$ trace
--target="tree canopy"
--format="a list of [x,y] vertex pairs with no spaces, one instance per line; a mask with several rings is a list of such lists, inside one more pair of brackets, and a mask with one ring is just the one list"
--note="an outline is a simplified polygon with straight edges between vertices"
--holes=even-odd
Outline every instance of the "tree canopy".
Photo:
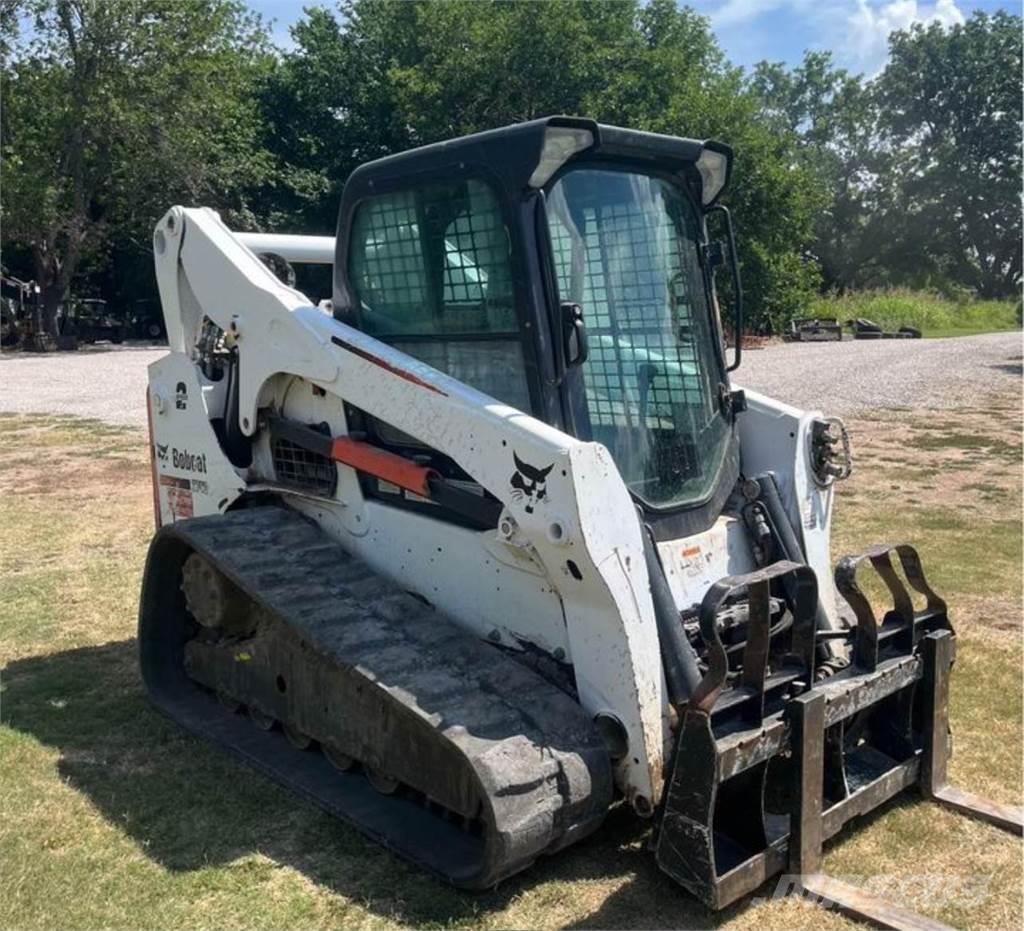
[[907,257],[922,269],[968,286],[987,298],[1015,293],[1021,278],[1021,203],[1022,47],[1020,18],[999,12],[991,17],[981,14],[947,32],[935,25],[894,34],[891,43],[891,62],[875,85],[880,130],[892,164],[894,212],[901,220],[900,238]]
[[[266,25],[236,0],[11,0],[4,4],[2,231],[5,264],[39,281],[52,308],[73,286],[135,296],[152,287],[148,233],[173,202],[214,206],[241,228],[332,233],[340,192],[350,171],[362,162],[410,147],[552,113],[577,114],[639,129],[727,141],[737,153],[729,204],[735,215],[746,289],[755,321],[781,321],[796,313],[816,291],[909,283],[1000,297],[1018,293],[1021,276],[1021,19],[1004,13],[979,14],[953,29],[920,26],[892,35],[890,64],[871,81],[836,68],[828,53],[809,53],[796,68],[764,62],[748,73],[729,64],[704,17],[670,0],[512,2],[343,0],[333,11],[310,7],[292,28],[292,48],[273,50]],[[13,35],[19,17],[33,25],[23,37]]]
[[40,0],[23,6],[32,17],[33,35],[3,70],[3,240],[29,252],[32,276],[42,287],[50,317],[80,270],[102,270],[118,247],[149,253],[150,234],[157,218],[176,200],[232,208],[244,215],[248,194],[265,182],[272,160],[256,148],[261,122],[256,88],[273,63],[260,23],[233,0]]

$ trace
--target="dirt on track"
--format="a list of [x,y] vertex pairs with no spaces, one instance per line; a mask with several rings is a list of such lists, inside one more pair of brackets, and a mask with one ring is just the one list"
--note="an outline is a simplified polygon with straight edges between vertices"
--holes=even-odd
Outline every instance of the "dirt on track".
[[[994,393],[1019,389],[1022,363],[1021,333],[1011,332],[937,340],[883,341],[777,345],[746,353],[735,379],[738,385],[795,405],[845,416],[881,409],[947,409],[977,406],[979,399]],[[166,348],[137,345],[111,346],[99,345],[74,353],[34,355],[17,352],[0,353],[0,412],[66,414],[97,419],[113,424],[145,427],[146,419],[144,400],[148,365],[166,353]]]

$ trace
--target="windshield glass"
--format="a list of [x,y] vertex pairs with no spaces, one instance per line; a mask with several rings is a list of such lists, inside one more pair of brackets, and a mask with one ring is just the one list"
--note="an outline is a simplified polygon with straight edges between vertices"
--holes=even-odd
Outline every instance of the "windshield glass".
[[723,382],[698,254],[699,218],[685,192],[661,178],[619,171],[580,168],[568,172],[554,184],[548,196],[547,210],[561,300],[580,303],[589,338],[589,358],[582,367],[587,415],[578,427],[579,436],[607,446],[628,487],[644,502],[659,509],[701,502],[712,492],[728,440],[728,427],[718,408],[719,383]]

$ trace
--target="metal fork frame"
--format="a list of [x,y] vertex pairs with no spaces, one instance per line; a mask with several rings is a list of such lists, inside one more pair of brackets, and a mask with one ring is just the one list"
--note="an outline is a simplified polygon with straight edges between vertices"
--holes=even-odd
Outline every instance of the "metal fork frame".
[[[869,813],[907,788],[917,786],[925,797],[1020,835],[1023,824],[1021,810],[992,803],[951,787],[947,780],[949,675],[956,643],[943,602],[928,585],[913,547],[881,545],[840,561],[836,569],[836,586],[854,610],[858,625],[851,630],[851,667],[814,685],[816,579],[809,567],[780,562],[748,575],[725,578],[710,589],[700,610],[700,629],[708,650],[709,668],[683,715],[655,846],[659,865],[712,908],[723,908],[784,870],[801,880],[795,890],[835,904],[843,912],[888,928],[940,926],[821,874],[823,844],[853,818]],[[858,713],[887,699],[898,703],[910,732],[911,696],[918,690],[922,715],[914,744],[887,770],[826,807],[826,755],[842,748],[830,748],[828,734]],[[716,834],[723,783],[735,778],[745,793],[760,791],[760,823],[731,823],[731,827],[755,852],[724,872],[717,869]],[[731,594],[746,588],[751,609],[742,675],[734,689],[724,690],[728,668],[714,616]],[[793,664],[787,679],[765,675],[770,620],[766,595],[773,579],[785,586],[794,617]],[[763,794],[767,761],[782,754],[792,756],[794,782],[788,832],[771,839],[766,825]],[[879,573],[893,597],[893,607],[880,622],[857,584],[857,569],[867,561]],[[893,553],[899,558],[909,584],[927,600],[919,613],[893,567]],[[765,716],[765,695],[773,686],[791,694],[779,710]]]

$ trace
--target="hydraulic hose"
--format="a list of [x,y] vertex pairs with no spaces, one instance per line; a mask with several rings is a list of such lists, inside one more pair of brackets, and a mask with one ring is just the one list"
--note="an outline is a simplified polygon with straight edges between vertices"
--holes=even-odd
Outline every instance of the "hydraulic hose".
[[777,535],[776,542],[783,558],[793,562],[806,563],[806,558],[801,544],[796,535],[795,529],[784,509],[774,475],[767,473],[756,478],[760,491],[760,497],[767,509]]
[[242,433],[239,422],[240,412],[239,408],[240,358],[236,349],[231,355],[226,374],[227,379],[224,421],[224,450],[232,464],[239,467],[247,467],[251,462],[252,458],[251,441]]
[[649,528],[643,525],[644,552],[658,633],[661,656],[670,702],[677,708],[688,702],[702,677],[695,651],[685,635],[678,610],[671,592]]
[[[799,563],[807,564],[807,559],[803,547],[798,538],[794,527],[783,506],[774,474],[767,473],[755,478],[760,490],[760,498],[767,510],[776,534],[776,542],[782,558]],[[823,607],[820,594],[815,614],[817,630],[833,630],[831,622]],[[827,646],[822,648],[828,650]]]

